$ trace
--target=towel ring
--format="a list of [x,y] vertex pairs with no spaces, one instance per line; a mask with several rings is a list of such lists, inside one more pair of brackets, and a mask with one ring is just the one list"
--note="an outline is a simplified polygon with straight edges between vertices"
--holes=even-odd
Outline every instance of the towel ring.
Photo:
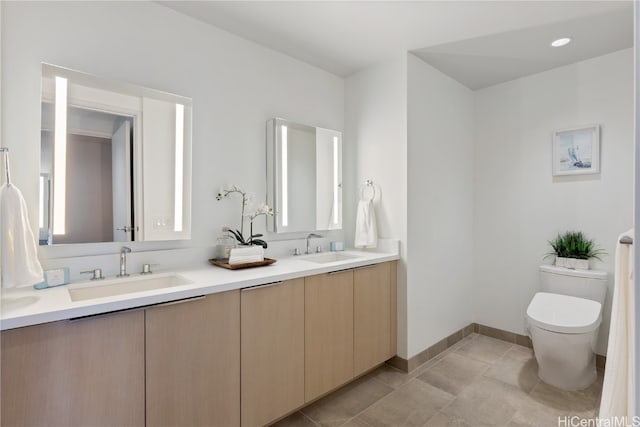
[[[376,189],[374,185],[372,180],[366,179],[360,191],[360,196],[361,200],[373,202],[375,198],[376,194]],[[372,190],[372,195],[369,200],[365,198],[365,192],[367,188],[371,188]]]

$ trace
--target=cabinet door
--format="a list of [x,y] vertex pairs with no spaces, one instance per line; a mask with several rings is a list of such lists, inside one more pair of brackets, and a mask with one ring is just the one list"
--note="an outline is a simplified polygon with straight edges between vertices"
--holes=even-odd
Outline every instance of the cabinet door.
[[305,401],[309,401],[349,381],[354,375],[354,357],[353,346],[354,342],[353,327],[353,271],[331,274],[324,274],[305,278]]
[[1,397],[2,426],[143,426],[145,422],[144,359],[144,310],[136,310],[69,321],[63,321],[4,331],[1,336]]
[[304,404],[304,278],[241,290],[241,421],[243,426],[262,426]]
[[240,291],[230,291],[201,298],[160,305],[146,310],[146,402],[147,426],[236,426],[240,424]]
[[392,288],[390,263],[382,263],[371,267],[356,269],[354,273],[354,352],[355,374],[360,374],[392,357],[394,352],[391,344],[392,340],[392,309],[391,305],[392,299],[391,292]]

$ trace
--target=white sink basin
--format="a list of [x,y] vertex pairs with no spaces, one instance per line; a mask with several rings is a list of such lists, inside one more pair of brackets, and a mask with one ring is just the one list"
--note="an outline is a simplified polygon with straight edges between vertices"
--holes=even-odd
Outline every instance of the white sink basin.
[[193,283],[182,276],[172,273],[143,275],[124,278],[119,278],[101,281],[96,281],[89,284],[76,285],[68,288],[69,295],[72,301],[81,301],[127,294],[155,290]]
[[302,257],[303,260],[321,264],[357,259],[361,257],[355,255],[347,254],[339,252],[330,252],[328,253],[324,253],[306,256]]

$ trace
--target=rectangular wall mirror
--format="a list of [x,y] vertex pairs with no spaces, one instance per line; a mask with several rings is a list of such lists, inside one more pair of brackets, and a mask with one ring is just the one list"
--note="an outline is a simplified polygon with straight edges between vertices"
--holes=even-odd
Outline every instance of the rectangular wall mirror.
[[39,240],[41,245],[189,239],[191,211],[191,127],[192,99],[138,86],[106,80],[95,76],[44,63],[42,67],[40,200],[39,217]]
[[337,131],[298,124],[282,119],[277,118],[267,121],[267,203],[275,209],[275,216],[267,218],[269,231],[278,233],[299,232],[308,232],[320,230],[336,230],[342,228],[342,133]]

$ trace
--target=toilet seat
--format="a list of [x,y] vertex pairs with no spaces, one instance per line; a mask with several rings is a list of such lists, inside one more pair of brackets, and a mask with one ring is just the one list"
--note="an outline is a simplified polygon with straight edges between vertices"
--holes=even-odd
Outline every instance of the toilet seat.
[[601,324],[601,304],[596,301],[565,295],[540,292],[535,294],[527,309],[527,316],[531,325],[553,332],[569,334],[577,334],[590,332],[595,330]]

